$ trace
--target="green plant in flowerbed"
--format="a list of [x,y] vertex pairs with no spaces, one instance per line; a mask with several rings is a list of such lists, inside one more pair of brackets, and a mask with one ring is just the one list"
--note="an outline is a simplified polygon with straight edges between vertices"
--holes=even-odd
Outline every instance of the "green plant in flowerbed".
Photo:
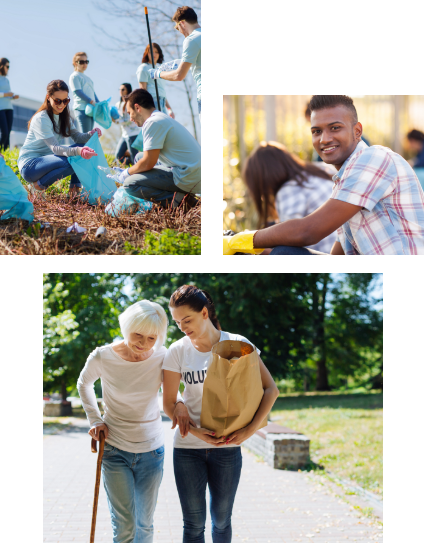
[[271,413],[272,421],[305,434],[311,440],[310,449],[312,462],[329,470],[340,477],[352,480],[365,489],[382,496],[383,490],[383,394],[379,392],[341,394],[336,393],[315,393],[280,395],[275,404]]
[[200,237],[191,235],[189,233],[177,232],[175,230],[165,229],[158,235],[146,230],[143,249],[136,248],[126,241],[125,246],[127,254],[150,255],[201,255],[201,244]]

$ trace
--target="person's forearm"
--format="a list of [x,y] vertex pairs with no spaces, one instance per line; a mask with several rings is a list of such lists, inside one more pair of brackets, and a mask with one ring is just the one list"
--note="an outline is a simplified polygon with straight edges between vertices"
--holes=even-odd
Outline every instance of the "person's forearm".
[[91,103],[92,99],[87,96],[81,89],[78,89],[74,90],[75,94],[81,99],[87,102],[87,103]]
[[128,171],[129,175],[133,175],[147,171],[151,170],[152,169],[156,163],[155,161],[155,164],[150,163],[153,162],[147,156],[143,156],[136,164],[130,167]]
[[255,430],[259,428],[262,422],[266,417],[271,410],[279,394],[277,387],[271,387],[264,390],[264,394],[262,398],[261,402],[255,415],[250,424]]
[[89,133],[82,133],[75,129],[76,128],[71,128],[70,132],[70,136],[76,144],[77,143],[87,143],[91,137],[93,135]]
[[254,248],[266,248],[284,245],[299,247],[308,246],[318,242],[319,240],[315,241],[311,241],[311,236],[305,228],[304,219],[292,219],[258,231],[257,232],[254,237]]
[[162,79],[170,81],[181,81],[185,78],[184,77],[178,68],[177,70],[171,71],[162,71],[160,74],[160,79]]

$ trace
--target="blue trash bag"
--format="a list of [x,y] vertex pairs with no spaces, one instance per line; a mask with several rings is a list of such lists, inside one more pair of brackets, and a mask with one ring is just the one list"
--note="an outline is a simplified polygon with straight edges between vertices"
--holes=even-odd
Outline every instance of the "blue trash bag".
[[108,169],[108,165],[101,146],[97,132],[95,132],[88,142],[84,145],[93,149],[99,155],[88,159],[84,159],[80,156],[72,157],[68,157],[68,160],[81,183],[84,189],[83,194],[87,194],[89,203],[94,205],[98,203],[99,198],[102,203],[107,203],[113,196],[116,191],[116,184],[112,179],[108,178],[106,172],[98,168],[98,165]]
[[132,142],[131,146],[139,151],[143,151],[143,133],[141,129],[140,131],[133,143]]
[[110,108],[110,113],[113,120],[118,120],[120,116],[119,113],[118,109],[114,106]]
[[109,99],[96,103],[93,107],[93,117],[95,121],[101,126],[106,129],[110,128],[112,124],[112,119],[109,106],[110,98]]
[[34,220],[34,209],[33,204],[29,201],[27,192],[19,179],[8,165],[6,165],[5,160],[1,155],[0,157],[0,210],[8,210],[1,216],[1,220],[12,218],[19,218],[31,222]]
[[92,104],[88,103],[85,108],[85,114],[90,117],[93,117],[94,106]]
[[142,214],[153,207],[153,203],[149,201],[135,197],[129,194],[128,193],[123,186],[118,188],[113,197],[113,200],[105,207],[105,212],[113,217],[117,217],[123,213],[130,214]]

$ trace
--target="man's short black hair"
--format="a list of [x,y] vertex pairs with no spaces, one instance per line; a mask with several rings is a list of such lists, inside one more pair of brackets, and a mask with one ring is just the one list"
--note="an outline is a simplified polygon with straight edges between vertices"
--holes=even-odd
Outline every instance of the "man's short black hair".
[[309,103],[309,107],[311,112],[319,110],[324,109],[335,107],[340,105],[345,107],[351,111],[355,125],[358,121],[358,117],[357,112],[352,99],[348,96],[344,95],[314,95]]
[[148,91],[144,89],[136,89],[129,94],[125,98],[126,103],[129,103],[132,109],[134,109],[134,105],[137,104],[141,107],[145,109],[150,109],[155,108],[155,106],[152,95]]
[[407,134],[407,139],[412,140],[416,140],[422,142],[424,141],[424,133],[418,130],[414,129]]

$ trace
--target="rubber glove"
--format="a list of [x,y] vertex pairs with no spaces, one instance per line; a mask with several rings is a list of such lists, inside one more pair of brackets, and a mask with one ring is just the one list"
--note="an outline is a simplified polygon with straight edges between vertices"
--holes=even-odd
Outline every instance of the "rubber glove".
[[89,159],[93,157],[94,156],[98,156],[96,152],[92,149],[86,146],[82,148],[81,147],[80,156],[84,159]]
[[223,239],[223,255],[233,255],[237,252],[229,248],[229,240],[232,239],[232,236],[224,236]]
[[259,254],[263,252],[264,248],[254,248],[253,243],[253,238],[257,231],[247,231],[238,233],[233,236],[229,237],[228,242],[228,247],[235,252],[241,252],[253,254]]
[[160,77],[160,73],[162,70],[161,66],[160,68],[153,69],[149,69],[148,71],[151,78],[152,79],[159,79]]
[[118,181],[121,183],[125,183],[124,182],[129,175],[129,169],[125,169],[120,173]]
[[96,128],[92,129],[94,130],[89,131],[89,134],[93,135],[96,131],[97,133],[99,137],[99,139],[102,135],[102,133],[100,129],[96,127]]

